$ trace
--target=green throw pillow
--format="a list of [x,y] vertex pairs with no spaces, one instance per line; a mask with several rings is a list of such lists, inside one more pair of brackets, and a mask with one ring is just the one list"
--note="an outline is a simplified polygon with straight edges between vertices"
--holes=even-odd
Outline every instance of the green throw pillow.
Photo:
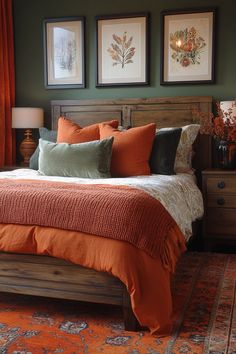
[[[48,128],[42,127],[40,128],[39,129],[39,136],[44,140],[46,140],[52,142],[56,142],[57,138],[57,131],[51,130],[46,129]],[[29,166],[31,169],[38,170],[38,166],[39,150],[39,145],[31,157],[29,162]]]
[[112,151],[113,137],[109,137],[111,138],[76,144],[59,143],[61,144],[54,143],[40,139],[39,142],[39,172],[44,175],[53,176],[78,177],[83,178],[107,178],[111,177],[110,172],[110,168]]

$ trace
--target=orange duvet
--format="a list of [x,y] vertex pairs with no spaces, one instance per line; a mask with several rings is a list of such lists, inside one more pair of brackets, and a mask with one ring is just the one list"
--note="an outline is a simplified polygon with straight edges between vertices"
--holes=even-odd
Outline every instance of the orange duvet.
[[177,225],[171,228],[166,239],[166,245],[164,253],[160,258],[153,258],[141,250],[129,243],[117,240],[92,235],[76,231],[69,231],[60,229],[38,226],[30,226],[10,224],[0,224],[0,250],[6,252],[48,255],[67,260],[80,265],[100,271],[107,272],[119,278],[126,286],[131,297],[132,308],[141,325],[149,327],[152,333],[159,334],[166,334],[170,331],[171,325],[172,303],[170,287],[170,275],[174,270],[177,259],[181,252],[185,250],[185,241],[183,236]]

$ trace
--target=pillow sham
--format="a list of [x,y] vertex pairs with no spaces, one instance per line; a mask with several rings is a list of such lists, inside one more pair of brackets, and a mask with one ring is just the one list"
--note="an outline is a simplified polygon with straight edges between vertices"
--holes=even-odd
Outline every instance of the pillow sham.
[[131,128],[127,130],[123,131],[113,128],[109,125],[105,124],[99,124],[100,134],[100,138],[103,139],[112,136],[114,137],[114,141],[112,151],[111,171],[111,175],[115,177],[124,177],[142,175],[150,175],[150,171],[149,160],[153,142],[155,134],[156,125],[153,123],[147,125],[139,127]]
[[[57,143],[65,143],[74,144],[86,142],[100,139],[99,128],[99,124],[95,124],[87,126],[83,128],[82,128],[76,123],[75,123],[69,119],[62,117],[61,116],[58,120],[58,128]],[[119,122],[118,120],[111,120],[113,121],[103,122],[115,128],[118,128]]]
[[193,172],[192,167],[192,145],[196,139],[197,136],[200,128],[200,124],[191,124],[182,127],[182,131],[176,154],[175,164],[174,168],[176,173],[191,173]]
[[151,174],[152,173],[156,174],[171,175],[175,174],[174,167],[177,148],[179,143],[182,129],[180,128],[171,128],[169,129],[161,129],[158,131],[156,133],[153,144],[149,163],[150,163]]
[[[39,129],[39,136],[44,140],[46,140],[52,142],[56,142],[57,138],[57,131],[51,130],[46,129],[48,128],[42,127],[40,128]],[[39,146],[37,146],[37,147],[30,159],[29,164],[29,166],[31,169],[38,170],[38,166],[39,150]]]
[[113,141],[113,137],[107,139],[77,144],[59,143],[61,144],[54,143],[40,139],[39,142],[39,172],[44,175],[51,176],[79,177],[82,178],[110,178],[110,167]]

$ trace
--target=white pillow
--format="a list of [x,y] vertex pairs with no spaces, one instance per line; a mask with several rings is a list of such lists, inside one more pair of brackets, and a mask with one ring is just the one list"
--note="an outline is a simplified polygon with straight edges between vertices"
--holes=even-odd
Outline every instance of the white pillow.
[[192,168],[192,145],[194,142],[198,134],[200,128],[200,124],[191,124],[182,127],[182,131],[176,154],[175,165],[174,169],[176,173],[190,173],[193,171]]

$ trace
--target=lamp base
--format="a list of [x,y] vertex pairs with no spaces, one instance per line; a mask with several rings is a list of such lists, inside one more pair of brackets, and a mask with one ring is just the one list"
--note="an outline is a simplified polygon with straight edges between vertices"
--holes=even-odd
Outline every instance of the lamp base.
[[29,166],[29,162],[30,158],[34,152],[37,146],[35,141],[33,140],[32,135],[32,131],[31,129],[27,129],[24,134],[26,136],[24,140],[21,142],[20,147],[19,149],[22,156],[23,156],[23,160],[21,164],[21,166]]

